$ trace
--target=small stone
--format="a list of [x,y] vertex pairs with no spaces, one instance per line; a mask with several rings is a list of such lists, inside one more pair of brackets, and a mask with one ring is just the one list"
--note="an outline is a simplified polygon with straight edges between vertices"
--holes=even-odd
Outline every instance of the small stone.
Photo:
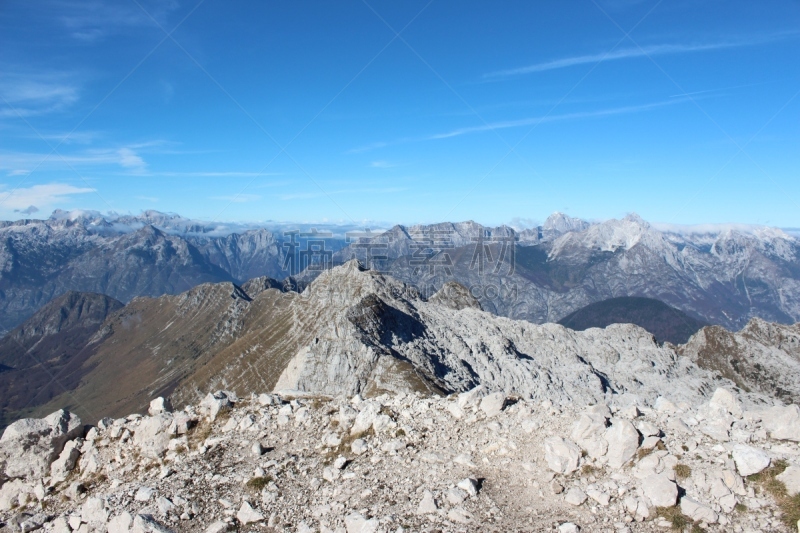
[[347,459],[343,456],[339,456],[334,462],[333,465],[335,469],[341,470],[345,467],[347,463]]
[[355,512],[345,516],[345,524],[347,533],[375,533],[380,525],[377,519],[367,519],[359,513]]
[[466,492],[470,497],[474,497],[478,494],[479,484],[477,480],[472,478],[465,478],[457,484],[458,488]]
[[257,511],[247,502],[243,502],[236,516],[240,523],[244,525],[261,521],[265,518],[261,513]]
[[264,449],[260,442],[256,441],[252,444],[250,451],[251,449],[251,454],[255,457],[260,457],[264,454]]
[[231,529],[231,525],[223,521],[216,521],[211,524],[206,528],[204,533],[222,533],[227,531]]
[[351,444],[351,452],[357,455],[360,455],[366,452],[368,448],[365,440],[361,439],[355,439]]
[[150,402],[148,412],[152,416],[164,413],[171,412],[172,408],[171,402],[169,400],[162,397],[158,397]]
[[617,419],[613,422],[611,427],[606,430],[604,437],[608,444],[608,452],[606,456],[609,466],[614,469],[619,469],[634,457],[639,445],[639,433],[630,421]]
[[150,500],[154,493],[154,489],[149,487],[141,486],[137,491],[134,498],[137,501],[142,502],[146,502]]
[[459,505],[469,496],[466,492],[461,489],[457,487],[452,487],[446,492],[446,497],[448,501],[451,505]]
[[575,524],[570,522],[562,523],[558,528],[558,533],[577,533],[580,531],[580,527]]
[[551,489],[554,494],[561,494],[565,490],[563,485],[557,481],[553,480],[550,485]]
[[108,523],[108,533],[129,533],[131,527],[133,522],[133,518],[131,514],[127,512],[123,512],[110,520]]
[[438,507],[433,495],[430,491],[426,490],[423,495],[423,497],[418,507],[417,512],[419,514],[429,514],[437,512]]
[[699,522],[701,521],[710,524],[716,523],[718,516],[712,509],[686,496],[681,498],[680,506],[681,512],[690,518],[694,521]]
[[549,437],[544,441],[545,451],[545,458],[549,468],[557,473],[563,474],[567,474],[577,470],[581,455],[581,451],[579,447],[572,442],[559,437]]
[[501,412],[505,406],[506,400],[506,396],[501,392],[496,392],[481,398],[480,407],[487,417],[491,417],[495,416]]
[[587,499],[587,495],[580,488],[576,487],[571,487],[567,492],[565,496],[565,501],[570,504],[575,506],[579,506],[583,504]]

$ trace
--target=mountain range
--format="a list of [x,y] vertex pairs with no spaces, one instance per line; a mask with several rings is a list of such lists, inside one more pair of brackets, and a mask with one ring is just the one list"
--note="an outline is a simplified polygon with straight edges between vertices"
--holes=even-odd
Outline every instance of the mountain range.
[[[730,333],[718,326],[704,327],[683,346],[661,343],[647,330],[630,323],[577,331],[555,324],[538,325],[485,312],[466,286],[451,281],[428,299],[413,285],[365,268],[353,260],[322,273],[300,293],[265,278],[241,287],[229,282],[200,285],[178,295],[135,298],[125,306],[99,295],[72,294],[54,301],[8,335],[0,346],[0,379],[14,393],[4,400],[5,421],[30,413],[46,413],[61,405],[89,419],[139,411],[155,396],[170,397],[175,405],[194,404],[210,390],[225,389],[244,397],[254,391],[291,389],[333,395],[421,392],[429,395],[461,392],[479,385],[523,397],[551,401],[557,404],[597,402],[624,395],[652,404],[669,382],[671,396],[690,402],[721,385],[797,403],[800,398],[800,361],[798,325],[784,326],[753,319],[740,333]],[[731,338],[721,350],[719,337]],[[52,348],[57,346],[64,354],[60,359]]]
[[354,227],[267,224],[247,226],[202,222],[148,210],[137,216],[102,215],[98,213],[56,211],[49,219],[0,222],[0,333],[10,331],[55,297],[70,291],[101,293],[127,304],[136,297],[181,293],[203,283],[228,282],[241,285],[254,278],[274,278],[299,291],[327,268],[357,258],[364,264],[418,288],[429,297],[451,280],[469,288],[484,309],[499,315],[537,323],[554,322],[587,305],[617,297],[646,297],[660,300],[697,320],[738,330],[754,317],[780,323],[792,323],[800,318],[800,244],[795,237],[775,228],[739,226],[689,227],[654,227],[633,214],[621,220],[592,223],[557,213],[536,228],[517,230],[507,226],[492,228],[471,222],[396,227],[380,232],[355,231]]

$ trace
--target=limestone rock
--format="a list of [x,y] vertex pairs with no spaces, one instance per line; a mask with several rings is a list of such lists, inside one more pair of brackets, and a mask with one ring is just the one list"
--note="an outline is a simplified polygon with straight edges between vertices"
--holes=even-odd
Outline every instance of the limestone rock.
[[696,522],[705,522],[709,524],[717,523],[718,515],[709,507],[702,504],[684,495],[681,499],[680,507],[681,512]]
[[800,407],[794,404],[785,407],[779,406],[775,406],[765,411],[761,414],[764,427],[769,431],[770,437],[781,440],[788,440],[800,442]]
[[218,391],[213,393],[209,393],[202,401],[199,405],[199,411],[211,420],[214,421],[220,412],[231,408],[233,404],[230,393],[226,391]]
[[800,467],[794,465],[790,465],[782,473],[777,476],[777,479],[785,485],[789,496],[794,496],[800,493]]
[[738,444],[734,446],[732,454],[738,473],[745,477],[761,472],[769,466],[771,461],[769,456],[761,450],[742,444]]
[[0,466],[5,462],[4,475],[9,478],[40,478],[50,473],[50,467],[62,451],[66,442],[83,435],[83,426],[81,420],[76,415],[64,410],[59,410],[42,419],[21,419],[8,426],[0,439]]
[[142,454],[152,458],[160,458],[168,449],[170,438],[169,429],[172,423],[172,417],[165,414],[161,414],[150,417],[143,418],[134,433],[133,441],[139,448]]
[[709,402],[710,406],[721,409],[737,418],[741,418],[743,413],[741,406],[735,396],[729,391],[718,387]]
[[257,522],[264,520],[264,515],[257,511],[247,502],[243,502],[239,510],[236,515],[237,519],[244,525]]
[[367,519],[359,513],[351,513],[345,517],[345,524],[347,533],[375,533],[380,525],[377,519]]
[[642,481],[642,490],[645,495],[655,507],[671,507],[675,505],[677,501],[678,493],[677,485],[664,474],[651,474]]
[[481,398],[480,407],[487,417],[493,417],[500,413],[504,408],[506,401],[506,396],[501,392],[496,392]]
[[578,487],[571,487],[567,492],[565,496],[565,501],[570,504],[575,506],[579,506],[583,504],[587,499],[587,494]]
[[158,397],[150,402],[148,412],[152,416],[164,413],[171,412],[173,409],[170,400],[162,397]]
[[578,468],[581,456],[581,450],[577,445],[569,441],[559,437],[549,437],[544,441],[545,455],[545,459],[550,469],[557,473],[566,474],[573,472]]
[[431,492],[426,490],[423,495],[423,497],[417,509],[418,514],[429,514],[437,512],[438,506]]
[[615,419],[612,424],[612,426],[605,431],[604,438],[608,444],[608,451],[606,457],[609,466],[614,469],[619,469],[634,457],[639,446],[639,434],[631,422],[627,420]]

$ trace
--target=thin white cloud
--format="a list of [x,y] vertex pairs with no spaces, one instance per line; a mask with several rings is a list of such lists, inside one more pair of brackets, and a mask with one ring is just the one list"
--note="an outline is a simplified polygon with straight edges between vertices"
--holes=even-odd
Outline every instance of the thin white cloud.
[[62,72],[27,72],[23,69],[16,69],[7,65],[1,65],[0,73],[0,118],[10,118],[34,116],[57,112],[64,110],[79,100],[80,96],[80,89],[74,79],[74,75]]
[[159,202],[159,198],[155,197],[145,196],[135,196],[136,199],[142,200],[151,203],[155,203]]
[[424,140],[436,140],[450,138],[472,133],[526,126],[530,126],[542,123],[591,118],[596,118],[647,111],[676,104],[685,102],[687,99],[674,99],[672,100],[634,106],[628,106],[592,111],[571,113],[556,115],[550,115],[507,121],[498,122],[476,126],[461,128],[447,132],[428,136]]
[[395,165],[387,161],[381,160],[377,160],[379,161],[374,161],[370,163],[370,167],[383,169],[390,168],[394,167]]
[[769,36],[746,40],[705,43],[677,44],[661,44],[615,50],[609,52],[574,56],[551,60],[511,69],[497,71],[484,74],[483,79],[493,79],[510,77],[565,68],[580,65],[597,63],[601,61],[612,61],[643,57],[679,54],[744,47],[772,42],[795,34],[777,34]]
[[62,183],[52,183],[50,184],[42,184],[24,188],[11,189],[4,185],[0,185],[0,206],[5,209],[24,211],[34,207],[40,210],[52,206],[69,202],[73,196],[83,194],[95,192],[94,188],[78,187]]
[[125,168],[142,169],[146,167],[146,164],[142,158],[135,151],[130,148],[122,148],[117,151],[119,158],[119,164]]

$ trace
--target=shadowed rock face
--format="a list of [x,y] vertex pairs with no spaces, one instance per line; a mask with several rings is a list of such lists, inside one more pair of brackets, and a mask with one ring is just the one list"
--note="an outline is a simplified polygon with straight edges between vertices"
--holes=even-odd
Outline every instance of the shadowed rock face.
[[669,342],[676,345],[686,343],[691,336],[707,324],[691,317],[682,312],[659,301],[654,299],[635,297],[621,297],[591,304],[561,319],[558,323],[574,330],[581,331],[594,327],[604,328],[612,324],[627,323],[638,325],[654,335],[659,342]]
[[690,339],[685,345],[678,348],[680,353],[695,361],[699,366],[712,370],[733,381],[743,389],[775,396],[788,403],[800,403],[800,324],[788,325],[769,323],[759,319],[752,319],[743,329],[736,333],[730,332],[718,326],[705,327]]

